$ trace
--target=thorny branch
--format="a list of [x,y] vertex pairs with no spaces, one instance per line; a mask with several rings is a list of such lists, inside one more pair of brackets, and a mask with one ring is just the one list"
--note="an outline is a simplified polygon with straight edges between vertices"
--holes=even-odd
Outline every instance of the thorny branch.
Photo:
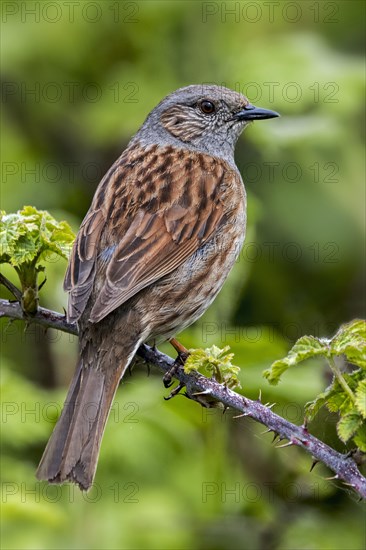
[[[157,367],[165,373],[169,373],[178,380],[181,388],[185,387],[187,397],[198,402],[203,406],[209,407],[221,402],[225,408],[230,407],[240,412],[240,416],[248,416],[264,425],[282,440],[289,440],[284,446],[297,446],[302,448],[312,455],[314,461],[323,463],[333,471],[335,475],[333,479],[341,480],[356,491],[362,498],[366,499],[366,480],[361,474],[351,453],[343,454],[336,451],[310,434],[305,426],[298,426],[293,424],[272,412],[270,408],[259,401],[253,401],[227,388],[216,381],[205,377],[196,372],[185,374],[183,367],[172,369],[177,364],[173,359],[157,350],[144,344],[138,349],[137,354],[147,362]],[[0,304],[0,318],[5,317],[15,320],[22,320],[28,323],[36,323],[48,328],[52,328],[76,335],[78,331],[76,324],[68,323],[64,315],[44,308],[39,307],[36,313],[30,316],[23,313],[19,302],[11,302],[1,299]],[[175,395],[178,391],[174,390],[171,395]]]

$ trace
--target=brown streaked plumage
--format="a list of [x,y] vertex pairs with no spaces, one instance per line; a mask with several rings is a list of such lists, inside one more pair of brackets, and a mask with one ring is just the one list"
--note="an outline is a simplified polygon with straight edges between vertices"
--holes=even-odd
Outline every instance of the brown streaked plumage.
[[103,178],[77,235],[65,280],[65,288],[69,293],[68,319],[78,322],[80,335],[79,362],[60,418],[46,448],[37,472],[38,478],[54,483],[73,480],[83,489],[89,488],[94,478],[101,441],[107,419],[119,382],[141,343],[153,339],[159,340],[171,337],[201,316],[218,293],[234,263],[244,240],[246,200],[242,181],[233,159],[234,145],[243,128],[249,120],[279,116],[274,112],[252,107],[244,96],[218,86],[188,86],[166,97],[151,113],[128,147]]

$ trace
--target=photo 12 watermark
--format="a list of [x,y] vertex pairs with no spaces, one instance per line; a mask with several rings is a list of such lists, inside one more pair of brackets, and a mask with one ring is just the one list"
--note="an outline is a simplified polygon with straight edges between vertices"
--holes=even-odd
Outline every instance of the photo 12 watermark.
[[[18,401],[9,401],[3,400],[0,405],[1,421],[3,427],[10,426],[15,422],[19,424],[31,424],[48,423],[54,426],[56,419],[60,416],[63,409],[65,415],[67,412],[67,402],[63,403],[55,401],[50,401],[42,402],[36,401],[32,402]],[[119,424],[136,424],[140,422],[139,417],[140,407],[138,403],[130,401],[122,403],[115,399],[110,412],[109,422]],[[82,419],[92,423],[97,417],[100,405],[100,402],[86,402],[80,411],[80,416]]]
[[293,503],[306,497],[315,500],[319,499],[320,488],[320,484],[315,482],[305,486],[299,483],[293,482],[282,483],[278,482],[266,482],[260,483],[250,482],[246,483],[236,482],[232,483],[212,481],[204,481],[201,486],[202,496],[202,503],[218,502],[225,503],[230,502],[238,504],[245,502],[248,503],[255,503],[263,501],[269,503],[273,503],[279,494],[285,502]]
[[15,0],[11,1],[6,0],[1,3],[1,17],[2,23],[6,23],[16,21],[27,24],[30,23],[43,23],[54,24],[62,21],[71,24],[81,21],[88,24],[95,24],[103,22],[109,22],[127,24],[135,24],[139,22],[140,10],[144,2],[128,1],[86,1],[79,0],[57,1],[19,1]]
[[289,24],[295,24],[301,21],[305,21],[313,23],[325,23],[334,24],[340,21],[340,2],[308,1],[304,2],[296,1],[281,2],[277,1],[210,1],[202,3],[201,11],[202,23],[209,23],[214,21],[224,23],[250,23],[254,24],[259,22],[274,23],[282,21]]
[[111,500],[117,504],[132,504],[136,505],[140,502],[139,498],[140,488],[139,484],[134,481],[127,481],[122,483],[116,482],[110,485],[105,486],[99,483],[94,482],[88,491],[80,491],[76,485],[72,484],[55,485],[42,482],[29,483],[23,482],[4,481],[0,485],[2,504],[9,504],[14,501],[24,504],[31,502],[36,503],[45,502],[49,504],[55,504],[61,501],[72,503],[83,501],[93,504],[106,499]]
[[139,95],[140,87],[135,81],[116,81],[106,86],[102,86],[99,82],[61,81],[8,81],[4,80],[1,85],[2,102],[5,104],[9,101],[17,101],[21,104],[44,104],[66,103],[73,104],[79,101],[84,103],[96,103],[102,100],[109,99],[114,103],[118,104],[122,103],[131,104],[139,102]]

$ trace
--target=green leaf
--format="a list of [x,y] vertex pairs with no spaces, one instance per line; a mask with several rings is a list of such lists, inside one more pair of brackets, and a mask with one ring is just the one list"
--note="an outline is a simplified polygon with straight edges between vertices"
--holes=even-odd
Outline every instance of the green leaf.
[[38,306],[38,291],[37,278],[38,274],[43,268],[37,264],[41,259],[45,259],[52,253],[67,259],[75,237],[69,225],[64,221],[58,222],[46,211],[38,211],[35,207],[26,206],[15,214],[7,214],[1,211],[0,226],[0,263],[8,263],[14,267],[18,274],[22,291],[22,309],[29,313],[34,313]]
[[[366,322],[358,319],[349,323],[342,325],[334,337],[330,340],[306,336],[299,339],[295,344],[286,357],[273,363],[270,369],[264,372],[264,376],[274,385],[278,382],[283,372],[302,361],[321,354],[327,358],[334,375],[332,383],[327,389],[306,405],[305,412],[308,421],[313,420],[320,409],[324,406],[330,411],[338,414],[340,418],[337,427],[338,435],[343,442],[347,441],[353,436],[356,444],[361,448],[365,449],[365,438],[363,421],[366,417],[366,382],[365,377],[366,357]],[[342,372],[332,357],[344,355],[348,361],[360,367],[352,372]]]
[[362,418],[359,414],[350,413],[341,417],[341,418],[337,424],[337,432],[340,439],[345,443],[353,436],[362,424]]
[[47,211],[39,211],[35,208],[30,206],[26,206],[15,214],[7,214],[1,211],[0,226],[0,263],[9,263],[14,267],[20,267],[25,263],[37,262],[40,257],[52,252],[67,259],[75,236],[66,221],[57,222]]
[[221,349],[214,345],[212,347],[204,349],[189,349],[190,354],[185,362],[184,369],[187,374],[193,371],[205,371],[217,381],[231,388],[240,387],[238,376],[240,368],[232,364],[231,362],[234,356],[234,353],[228,353],[231,347],[227,346]]
[[336,391],[332,383],[326,390],[318,395],[315,400],[314,400],[305,404],[305,416],[308,422],[309,421],[313,420],[319,411],[323,406],[327,404],[328,400],[333,396]]
[[329,344],[328,340],[318,338],[311,336],[304,336],[299,339],[288,353],[287,356],[282,359],[276,361],[271,365],[270,369],[266,370],[263,374],[271,384],[277,384],[282,374],[289,368],[298,364],[306,359],[321,355],[327,356],[329,352],[328,344]]
[[348,338],[361,336],[364,339],[366,339],[366,321],[362,319],[355,319],[355,320],[342,324],[338,331],[332,339],[333,343],[339,342],[341,344],[343,340],[347,342]]
[[342,325],[339,330],[331,341],[330,346],[331,355],[340,355],[344,354],[349,362],[366,369],[366,321],[357,319],[349,323]]
[[345,393],[336,380],[333,386],[333,390],[328,399],[326,405],[330,412],[336,412],[342,415],[350,413],[356,413],[353,401],[351,401],[350,397]]
[[364,422],[357,431],[353,438],[353,440],[357,446],[361,451],[366,453],[366,425]]
[[355,394],[356,402],[355,402],[358,412],[362,415],[365,420],[366,418],[366,380],[362,380],[358,385],[356,389]]

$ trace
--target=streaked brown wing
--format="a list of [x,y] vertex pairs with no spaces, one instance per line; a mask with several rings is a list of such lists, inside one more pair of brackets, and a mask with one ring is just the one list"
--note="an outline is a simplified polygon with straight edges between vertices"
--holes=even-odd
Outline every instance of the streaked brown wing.
[[[89,318],[93,322],[99,321],[142,289],[174,270],[198,249],[201,244],[208,240],[224,216],[224,207],[220,199],[219,189],[227,170],[226,164],[214,160],[208,156],[178,151],[172,148],[157,148],[150,148],[141,155],[141,149],[132,149],[122,164],[117,165],[109,178],[110,182],[99,188],[93,202],[94,208],[88,215],[92,220],[99,206],[104,212],[104,226],[97,250],[89,243],[99,241],[89,231],[91,222],[86,218],[78,235],[78,244],[74,249],[73,264],[77,265],[76,255],[82,265],[86,261],[85,267],[73,267],[74,278],[68,277],[71,282],[70,310],[80,314],[82,304],[85,306],[91,291],[90,278],[99,280],[98,293]],[[88,258],[94,253],[94,262]]]
[[105,219],[101,210],[98,209],[89,211],[83,221],[76,238],[73,247],[64,282],[64,290],[71,292],[68,305],[68,319],[70,322],[78,320],[84,310],[93,287],[98,242],[105,223]]

